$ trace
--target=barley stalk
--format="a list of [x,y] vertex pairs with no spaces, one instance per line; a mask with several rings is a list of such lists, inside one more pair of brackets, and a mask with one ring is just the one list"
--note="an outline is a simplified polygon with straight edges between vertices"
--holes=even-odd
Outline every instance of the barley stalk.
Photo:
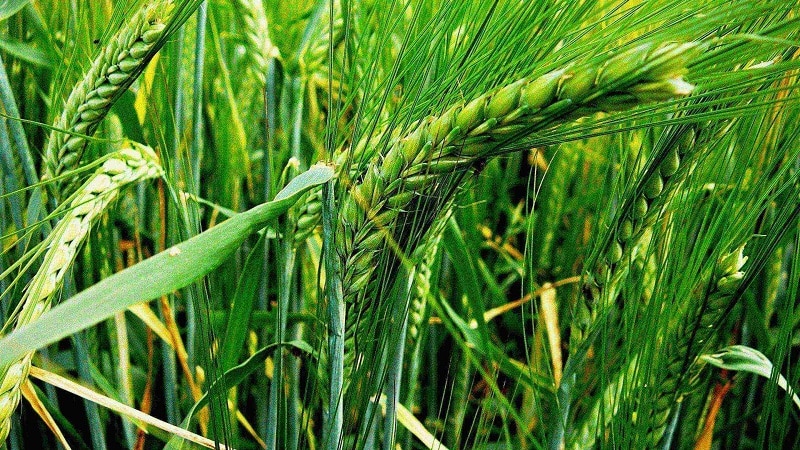
[[414,284],[409,306],[409,316],[410,318],[408,326],[406,347],[416,352],[418,346],[420,335],[420,328],[425,317],[428,296],[431,295],[431,286],[430,284],[432,272],[431,267],[434,263],[437,255],[441,238],[441,233],[432,231],[432,235],[428,242],[424,247],[423,256],[416,258],[420,261],[417,265],[417,268],[414,279]]
[[432,226],[431,235],[426,244],[418,248],[419,255],[412,259],[419,261],[414,276],[414,282],[408,309],[408,325],[405,338],[406,342],[405,346],[408,351],[408,371],[409,389],[406,395],[406,406],[413,411],[417,408],[419,400],[419,384],[417,380],[420,372],[421,356],[421,330],[424,324],[429,296],[435,295],[435,286],[431,286],[432,268],[436,262],[443,230],[451,213],[451,209],[449,207],[442,217]]
[[[50,134],[44,154],[43,171],[42,179],[51,179],[77,166],[88,142],[84,136],[91,136],[117,99],[129,88],[160,47],[167,20],[174,6],[172,0],[159,0],[148,4],[135,13],[132,17],[112,38],[93,62],[91,67],[70,93],[61,113],[54,123],[54,129]],[[68,193],[56,192],[63,196]]]
[[[16,328],[20,328],[36,320],[49,309],[64,279],[92,225],[118,195],[121,188],[130,183],[160,176],[162,172],[156,156],[151,148],[133,143],[107,159],[103,164],[76,193],[66,213],[60,220],[48,238],[42,264],[28,285],[22,297],[20,313],[17,318]],[[4,442],[10,431],[12,415],[20,399],[20,385],[25,381],[33,354],[31,353],[20,360],[0,369],[2,376],[0,383],[0,443]]]

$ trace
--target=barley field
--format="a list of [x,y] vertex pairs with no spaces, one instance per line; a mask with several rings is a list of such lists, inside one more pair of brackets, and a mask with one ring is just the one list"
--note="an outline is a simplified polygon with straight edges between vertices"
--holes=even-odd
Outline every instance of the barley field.
[[800,154],[800,2],[784,0],[3,0],[0,8],[0,449],[187,449],[725,449],[800,448]]

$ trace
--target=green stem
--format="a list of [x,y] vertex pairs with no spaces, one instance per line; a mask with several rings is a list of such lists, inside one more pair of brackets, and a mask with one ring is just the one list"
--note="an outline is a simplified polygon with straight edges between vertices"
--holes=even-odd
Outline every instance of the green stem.
[[278,307],[276,313],[276,341],[278,345],[273,355],[274,367],[269,393],[270,400],[268,413],[267,432],[265,439],[268,449],[285,448],[286,430],[286,399],[284,389],[284,354],[282,345],[285,341],[289,308],[292,292],[291,287],[295,262],[295,251],[292,247],[291,240],[287,238],[281,241],[280,255],[283,269],[280,273],[280,278],[278,286]]
[[[91,359],[87,348],[88,344],[86,336],[86,332],[79,332],[71,338],[74,347],[73,356],[76,366],[78,374],[83,383],[91,387],[93,387],[91,371],[89,367]],[[84,408],[87,416],[93,449],[102,450],[106,449],[103,422],[100,417],[98,405],[90,400],[83,399]]]
[[[265,125],[266,139],[266,148],[262,170],[264,178],[264,200],[269,201],[272,197],[273,188],[274,154],[276,150],[276,138],[277,128],[276,119],[278,111],[277,104],[277,84],[276,61],[272,57],[268,63],[267,68],[265,92],[264,91],[266,121]],[[269,283],[271,272],[270,258],[271,250],[271,240],[264,240],[264,261],[262,269],[261,283],[258,295],[258,308],[263,311],[267,311],[269,307]],[[256,396],[257,429],[261,435],[266,435],[268,426],[268,396]],[[261,392],[267,392],[267,381],[264,376],[258,379],[258,387]],[[268,333],[266,329],[261,333],[261,340],[267,343]]]
[[323,442],[327,450],[338,450],[343,441],[343,399],[344,361],[344,342],[345,306],[341,281],[340,261],[335,251],[336,247],[335,232],[338,215],[335,204],[334,195],[333,180],[323,185],[323,208],[322,206],[324,259],[326,275],[326,283],[325,290],[327,302],[328,328],[328,354],[330,382],[328,405],[328,409],[325,415]]
[[392,317],[392,323],[389,336],[396,336],[396,343],[387,347],[389,366],[386,386],[384,388],[386,399],[386,413],[384,421],[383,446],[384,450],[392,450],[395,446],[397,426],[397,405],[400,401],[400,388],[403,372],[403,360],[408,322],[408,304],[415,276],[413,268],[409,270],[402,265],[397,278],[399,284],[395,297],[394,313]]
[[15,119],[21,117],[15,101],[14,96],[2,58],[0,58],[0,100],[6,113],[10,117],[9,125],[10,133],[16,147],[18,156],[21,162],[26,182],[28,186],[35,185],[39,181],[28,144],[24,129],[21,123]]

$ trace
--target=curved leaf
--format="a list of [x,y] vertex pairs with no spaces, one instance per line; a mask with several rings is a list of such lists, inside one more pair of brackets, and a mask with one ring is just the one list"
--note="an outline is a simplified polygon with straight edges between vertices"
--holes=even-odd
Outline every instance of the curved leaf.
[[29,0],[7,0],[0,3],[0,21],[4,20],[14,15],[20,10],[27,4],[28,4]]
[[333,178],[333,168],[323,165],[316,165],[291,181],[273,200],[238,215],[206,231],[101,281],[45,313],[38,321],[12,332],[0,341],[0,365],[8,364],[28,353],[98,323],[135,304],[165,295],[190,284],[222,264],[240,245],[248,235],[285,212],[308,190]]
[[[227,370],[221,377],[213,382],[209,387],[208,391],[194,404],[185,417],[180,427],[188,430],[194,417],[199,410],[208,404],[209,400],[209,392],[213,392],[217,389],[222,389],[226,390],[236,386],[241,383],[248,377],[259,370],[264,370],[264,364],[267,358],[273,354],[278,345],[277,342],[266,346],[258,350],[244,362]],[[314,350],[307,342],[299,340],[284,342],[283,346],[314,357]],[[178,435],[173,437],[163,448],[174,450],[181,449],[187,441]]]
[[[744,345],[733,345],[720,350],[716,353],[703,355],[699,357],[700,360],[719,368],[735,371],[742,371],[758,375],[771,380],[774,367],[771,361],[764,354],[757,350]],[[783,375],[779,373],[777,375],[777,383],[787,394],[791,395],[792,399],[796,406],[800,409],[800,399]]]

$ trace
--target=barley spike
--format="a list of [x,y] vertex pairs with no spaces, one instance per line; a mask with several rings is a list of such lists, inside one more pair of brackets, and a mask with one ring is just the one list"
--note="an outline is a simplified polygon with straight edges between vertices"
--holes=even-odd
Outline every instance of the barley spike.
[[237,14],[241,23],[248,51],[248,56],[252,61],[254,72],[262,86],[266,83],[267,65],[270,58],[279,57],[281,52],[273,44],[269,36],[269,27],[265,11],[261,0],[235,0],[234,4]]
[[748,258],[743,256],[744,244],[719,259],[710,286],[702,286],[695,290],[701,297],[700,301],[692,302],[684,320],[678,321],[672,333],[672,343],[666,354],[671,355],[667,364],[665,382],[658,384],[659,392],[657,400],[653,406],[651,423],[648,432],[649,444],[653,447],[657,445],[666,430],[671,409],[683,400],[685,396],[697,387],[703,365],[696,361],[704,349],[712,348],[718,338],[717,327],[734,299],[734,295],[745,275],[741,270]]
[[626,196],[619,213],[612,221],[612,231],[601,244],[601,253],[594,266],[585,273],[584,301],[578,303],[578,309],[584,309],[576,314],[572,329],[570,346],[574,349],[579,345],[588,329],[598,316],[600,310],[614,302],[617,295],[619,281],[623,279],[645,235],[652,229],[664,207],[670,200],[676,190],[692,170],[694,156],[698,155],[696,133],[693,127],[681,125],[667,130],[662,136],[663,148],[657,152],[652,164],[644,172],[632,195]]
[[[394,139],[385,152],[377,156],[358,183],[352,187],[343,202],[339,241],[343,244],[345,300],[357,304],[373,294],[375,279],[353,268],[352,262],[363,257],[361,252],[368,252],[377,258],[380,253],[375,245],[391,237],[405,253],[412,251],[451,195],[456,185],[479,161],[497,154],[505,142],[543,129],[561,121],[594,112],[601,102],[607,109],[615,109],[615,99],[626,99],[622,107],[629,107],[633,98],[639,103],[686,95],[691,90],[681,77],[686,61],[699,50],[699,44],[669,44],[662,45],[644,44],[609,58],[605,62],[570,66],[532,79],[524,78],[466,103],[456,104],[437,117],[428,117],[418,122],[404,137]],[[373,221],[390,203],[399,211],[396,226],[378,227]],[[639,87],[668,80],[676,82],[663,85],[667,91],[641,93]],[[404,194],[410,200],[392,203],[391,198]],[[447,170],[439,170],[439,164],[447,164]],[[374,271],[378,264],[371,264],[369,271]],[[631,59],[637,60],[641,64],[630,64]],[[416,193],[408,197],[409,190]]]
[[[709,273],[693,290],[695,295],[668,333],[670,337],[661,351],[670,356],[658,379],[646,381],[645,377],[637,367],[640,363],[640,355],[634,355],[625,367],[607,384],[583,421],[570,436],[568,448],[581,449],[594,447],[599,433],[614,420],[629,421],[630,417],[617,417],[623,411],[629,412],[636,410],[649,412],[651,416],[647,436],[646,448],[656,448],[665,431],[671,409],[689,393],[696,388],[702,366],[696,361],[703,350],[712,346],[717,337],[716,325],[727,310],[744,275],[741,269],[747,260],[743,255],[744,244],[720,258],[713,273]],[[653,406],[634,406],[637,396],[636,391],[647,387],[658,390]]]
[[[172,0],[158,0],[144,6],[116,33],[95,59],[91,67],[70,93],[61,113],[54,123],[55,130],[51,132],[44,152],[43,179],[51,179],[77,166],[88,142],[84,137],[73,133],[91,136],[117,99],[128,89],[160,47],[167,20],[174,6]],[[56,189],[56,197],[63,197],[69,194]]]
[[[130,183],[161,176],[162,170],[152,149],[138,143],[132,143],[111,156],[85,183],[73,197],[66,212],[48,237],[42,264],[28,285],[23,295],[20,312],[17,318],[16,329],[36,320],[49,309],[64,279],[92,225],[118,195],[121,188]],[[20,386],[26,379],[33,353],[10,365],[0,369],[0,443],[4,442],[10,431],[12,415],[20,399]]]

